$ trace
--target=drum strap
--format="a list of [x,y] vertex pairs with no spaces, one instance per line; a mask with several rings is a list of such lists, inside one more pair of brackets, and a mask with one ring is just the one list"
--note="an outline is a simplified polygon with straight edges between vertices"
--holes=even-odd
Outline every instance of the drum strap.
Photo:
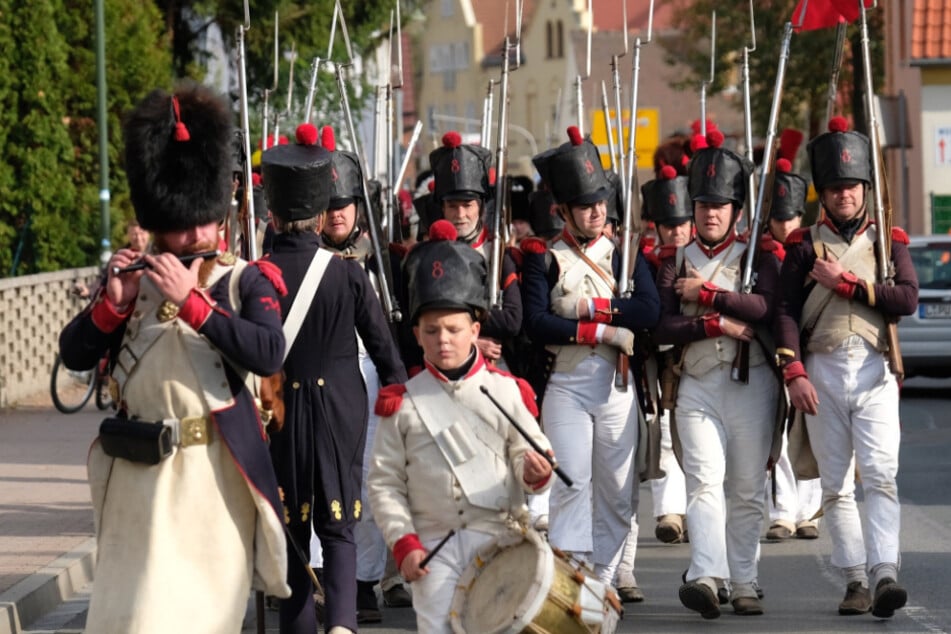
[[502,511],[510,511],[510,496],[507,482],[486,475],[497,473],[496,459],[507,465],[506,440],[487,424],[480,416],[453,400],[429,371],[423,371],[406,384],[407,391],[423,423],[448,463],[470,503],[478,507]]

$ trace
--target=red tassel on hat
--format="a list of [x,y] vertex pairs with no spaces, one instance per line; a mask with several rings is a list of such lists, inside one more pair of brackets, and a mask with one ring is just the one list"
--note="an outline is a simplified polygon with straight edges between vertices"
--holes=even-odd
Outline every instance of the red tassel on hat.
[[692,137],[690,144],[691,153],[694,153],[701,149],[708,147],[708,142],[706,138],[698,133]]
[[441,219],[434,222],[431,226],[428,233],[430,241],[455,241],[458,237],[458,233],[454,225],[445,219]]
[[577,126],[571,126],[567,128],[567,133],[570,141],[573,146],[577,146],[583,144],[583,139],[580,131]]
[[260,173],[254,172],[251,176],[252,186],[256,187],[261,185],[263,181]]
[[706,138],[709,146],[715,148],[720,148],[725,138],[723,133],[719,129],[714,128],[708,132]]
[[779,158],[776,162],[776,171],[780,173],[787,173],[791,172],[792,166],[789,160],[785,158]]
[[450,148],[454,148],[459,147],[462,143],[462,139],[460,134],[456,131],[449,131],[443,135],[442,140],[443,146]]
[[670,165],[664,165],[660,172],[660,179],[665,180],[671,180],[677,177],[677,169]]
[[181,120],[179,102],[177,96],[172,95],[172,102],[174,114],[176,120],[174,137],[176,141],[183,142],[190,140],[190,135],[188,130],[184,123]]
[[312,123],[302,123],[297,128],[295,134],[296,140],[299,145],[311,146],[316,144],[317,136],[317,129]]
[[839,116],[835,116],[830,119],[828,124],[828,128],[830,132],[845,132],[849,130],[848,121],[843,117]]
[[333,128],[328,125],[322,128],[321,133],[321,144],[328,152],[334,152],[336,148],[335,135]]

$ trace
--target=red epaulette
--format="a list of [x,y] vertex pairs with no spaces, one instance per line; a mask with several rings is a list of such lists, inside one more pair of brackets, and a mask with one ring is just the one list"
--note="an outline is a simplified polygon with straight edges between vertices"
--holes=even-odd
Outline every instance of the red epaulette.
[[407,391],[404,384],[393,384],[380,388],[374,410],[375,414],[382,417],[390,416],[396,413],[399,409],[403,400],[403,396]]
[[804,238],[810,231],[810,227],[805,227],[794,230],[786,239],[785,244],[792,245],[799,244],[803,242]]
[[764,251],[774,252],[778,249],[779,243],[770,235],[766,234],[761,237],[760,244],[760,249]]
[[397,256],[401,259],[405,257],[409,250],[406,246],[400,243],[390,242],[388,248],[390,253]]
[[501,375],[515,380],[517,384],[523,403],[533,417],[537,418],[539,415],[534,389],[524,379],[517,377],[506,371],[500,369],[490,364],[486,364],[487,370],[492,373]]
[[286,296],[288,292],[283,277],[281,269],[275,264],[266,259],[259,259],[250,263],[251,266],[256,266],[267,280],[270,281],[280,296]]
[[530,237],[523,240],[520,245],[522,253],[537,254],[544,254],[547,250],[547,245],[544,239],[536,237]]
[[893,242],[898,242],[907,245],[911,242],[908,235],[902,228],[898,227],[892,227],[891,232],[891,238]]
[[658,258],[661,260],[669,258],[675,256],[677,252],[678,248],[676,245],[664,245],[660,247],[658,254]]

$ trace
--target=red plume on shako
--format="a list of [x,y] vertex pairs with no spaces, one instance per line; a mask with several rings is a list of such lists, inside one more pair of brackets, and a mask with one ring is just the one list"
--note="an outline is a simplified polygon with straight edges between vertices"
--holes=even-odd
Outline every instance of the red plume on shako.
[[308,123],[303,123],[297,127],[295,135],[297,143],[303,145],[315,145],[317,138],[317,131],[315,125]]
[[450,222],[444,219],[441,219],[434,222],[430,228],[428,233],[430,241],[455,241],[458,237],[458,233],[454,225]]
[[670,180],[676,178],[678,174],[676,168],[670,165],[664,165],[660,172],[660,178],[664,180]]
[[334,131],[332,127],[328,125],[323,127],[321,131],[321,145],[330,152],[334,152],[336,149],[336,144]]
[[570,141],[573,146],[580,146],[583,142],[583,138],[579,129],[577,126],[571,126],[567,128],[567,133]]
[[460,134],[456,131],[449,131],[444,134],[442,138],[442,142],[444,147],[451,148],[455,148],[459,147],[462,143],[462,139]]

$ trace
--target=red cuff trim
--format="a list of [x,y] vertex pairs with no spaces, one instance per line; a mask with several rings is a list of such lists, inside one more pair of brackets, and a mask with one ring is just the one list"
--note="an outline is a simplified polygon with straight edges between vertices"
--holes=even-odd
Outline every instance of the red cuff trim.
[[607,324],[612,322],[613,316],[613,312],[610,298],[593,298],[594,312],[591,319],[596,323],[603,323]]
[[518,275],[516,272],[512,272],[503,280],[502,287],[503,291],[507,290],[512,284],[518,282]]
[[415,550],[425,550],[417,534],[412,533],[405,535],[398,540],[393,547],[393,554],[397,567],[400,568],[403,561],[408,554]]
[[797,378],[804,377],[809,378],[803,364],[801,361],[794,361],[787,364],[783,369],[783,377],[784,381],[787,385]]
[[403,396],[407,391],[405,385],[401,384],[392,384],[382,388],[379,390],[374,412],[377,416],[384,417],[394,415],[400,408],[403,400]]
[[596,336],[598,323],[594,321],[579,321],[578,323],[576,339],[578,344],[588,344],[593,346],[598,343]]
[[699,291],[698,301],[702,306],[713,307],[716,295],[721,289],[709,282],[704,282]]
[[841,276],[841,280],[834,289],[834,292],[841,297],[848,299],[852,299],[859,281],[856,275],[850,272],[844,272]]
[[104,333],[112,333],[122,324],[126,321],[131,314],[134,303],[130,304],[125,312],[118,312],[117,307],[108,297],[105,293],[102,293],[94,304],[90,314],[93,323],[98,329]]
[[549,481],[551,479],[552,473],[550,472],[546,477],[539,481],[535,483],[524,483],[528,486],[534,491],[536,491],[544,487]]
[[199,331],[212,312],[213,306],[212,300],[196,289],[192,289],[187,299],[180,309],[178,316],[196,331]]
[[724,334],[720,326],[720,313],[710,313],[703,316],[702,320],[706,337],[711,338],[718,337]]

